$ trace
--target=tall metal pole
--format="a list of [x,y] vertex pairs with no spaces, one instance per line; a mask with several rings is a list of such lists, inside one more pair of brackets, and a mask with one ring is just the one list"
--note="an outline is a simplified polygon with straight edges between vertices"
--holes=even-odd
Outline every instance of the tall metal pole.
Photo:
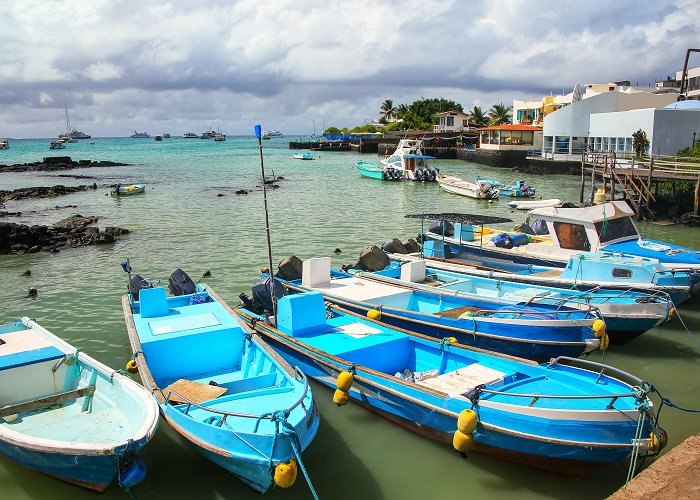
[[261,171],[263,183],[263,191],[267,245],[268,254],[269,290],[271,300],[273,308],[273,315],[276,323],[276,301],[273,294],[274,292],[274,283],[271,246],[270,229],[268,209],[266,194],[266,180],[264,168],[262,137],[262,129],[261,125],[255,125],[254,130],[259,143],[259,150]]

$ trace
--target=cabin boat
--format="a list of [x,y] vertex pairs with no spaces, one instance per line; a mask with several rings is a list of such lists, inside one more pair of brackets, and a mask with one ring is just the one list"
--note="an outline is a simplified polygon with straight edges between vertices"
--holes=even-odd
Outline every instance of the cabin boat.
[[436,179],[439,185],[446,191],[451,193],[478,199],[497,199],[499,195],[499,191],[490,183],[486,180],[478,179],[476,183],[465,181],[459,177],[455,176],[449,176],[439,175]]
[[322,293],[310,292],[280,297],[275,322],[265,315],[241,307],[237,312],[260,337],[271,343],[286,360],[335,392],[333,399],[340,406],[351,400],[420,435],[453,445],[462,453],[472,449],[530,466],[579,476],[605,464],[621,461],[633,454],[646,454],[652,445],[653,420],[641,418],[644,408],[653,404],[644,391],[651,387],[632,375],[606,365],[572,358],[557,358],[539,366],[533,362],[397,329],[334,305],[325,305]]
[[273,137],[283,137],[282,133],[278,131],[273,129],[274,130],[265,131],[263,135],[262,134],[262,139],[270,140]]
[[26,467],[78,486],[101,492],[117,479],[125,487],[133,486],[146,476],[145,466],[138,456],[155,433],[158,422],[158,408],[148,392],[129,378],[95,360],[54,335],[34,321],[25,317],[0,327],[0,453]]
[[561,355],[576,357],[595,349],[601,344],[593,328],[599,328],[599,336],[604,333],[604,323],[595,309],[589,305],[578,304],[570,308],[557,301],[532,301],[511,305],[494,297],[464,296],[433,289],[415,289],[330,269],[330,257],[304,260],[302,278],[295,280],[278,279],[290,293],[313,291],[321,292],[326,300],[359,314],[378,314],[382,321],[393,326],[439,338],[453,336],[461,343],[516,356],[542,360]]
[[196,134],[192,132],[187,132],[183,134],[183,138],[190,139],[196,139],[198,138],[197,134]]
[[217,132],[214,136],[214,141],[217,142],[222,142],[226,141],[226,135],[220,132]]
[[140,132],[134,131],[134,133],[129,137],[134,138],[150,138],[150,136],[148,133],[144,132]]
[[163,139],[162,135],[155,135],[154,137],[154,141],[155,141],[159,142],[163,140]]
[[487,298],[497,303],[518,306],[525,304],[549,303],[572,307],[595,307],[600,313],[606,325],[606,332],[612,344],[620,344],[628,342],[645,332],[668,321],[675,313],[674,305],[665,293],[648,293],[632,290],[617,290],[601,288],[585,291],[538,286],[485,277],[471,276],[452,271],[428,268],[426,259],[401,264],[394,262],[383,270],[372,272],[349,270],[351,274],[384,283],[393,284],[418,290],[424,290],[483,300]]
[[428,160],[435,157],[425,155],[422,153],[423,145],[423,141],[418,139],[401,139],[396,149],[388,158],[381,160],[385,180],[435,181],[439,171],[435,168],[429,165]]
[[[254,336],[212,289],[202,284],[196,285],[181,271],[192,290],[181,290],[178,295],[167,298],[165,288],[144,288],[123,297],[122,306],[135,363],[143,383],[157,403],[163,417],[173,429],[190,442],[200,454],[231,473],[256,491],[263,493],[275,484],[273,477],[293,471],[295,476],[297,464],[301,465],[301,454],[316,434],[319,426],[319,415],[306,377],[300,370],[293,368],[281,358],[259,336]],[[170,279],[171,291],[177,270]]]
[[50,149],[65,149],[66,147],[64,143],[58,140],[54,141],[53,140],[50,144]]
[[0,150],[5,150],[10,148],[10,144],[8,139],[0,139]]
[[[642,238],[632,219],[634,213],[625,201],[615,201],[583,208],[548,207],[529,211],[527,222],[546,227],[546,231],[541,231],[530,241],[517,237],[522,242],[511,245],[506,237],[498,237],[502,233],[517,234],[488,228],[470,241],[445,237],[445,241],[457,246],[457,254],[474,255],[511,260],[517,263],[564,267],[571,257],[600,252],[610,252],[630,256],[656,259],[668,269],[700,269],[700,251],[665,242]],[[426,233],[426,237],[432,239],[443,239],[441,235]]]
[[536,194],[536,189],[530,185],[526,184],[524,180],[517,180],[511,185],[502,185],[498,186],[499,195],[504,197],[527,198],[533,198]]
[[375,164],[365,161],[356,161],[356,167],[358,171],[361,176],[366,178],[384,180],[384,168],[379,167]]

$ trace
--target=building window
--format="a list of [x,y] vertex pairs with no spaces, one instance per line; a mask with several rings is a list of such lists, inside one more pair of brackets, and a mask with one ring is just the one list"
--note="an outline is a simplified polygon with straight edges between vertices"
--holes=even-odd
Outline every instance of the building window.
[[464,119],[462,122],[462,126],[466,128],[468,128],[468,119]]
[[555,146],[555,153],[567,153],[568,155],[569,149],[569,137],[560,136],[556,136],[555,141],[556,141]]
[[449,128],[450,127],[454,126],[454,118],[453,116],[450,116],[446,117],[446,124]]
[[605,137],[602,138],[601,150],[604,151],[608,151],[609,147],[609,138]]
[[619,139],[618,137],[617,150],[618,151],[620,151],[621,152],[625,150],[625,138],[621,137]]
[[617,146],[617,138],[615,137],[611,138],[610,139],[610,150],[615,150]]
[[628,152],[632,152],[633,148],[633,142],[632,138],[627,137],[626,140],[625,151]]
[[557,239],[561,248],[575,250],[586,251],[590,251],[591,247],[584,226],[580,224],[575,224],[560,222],[554,222],[553,224]]

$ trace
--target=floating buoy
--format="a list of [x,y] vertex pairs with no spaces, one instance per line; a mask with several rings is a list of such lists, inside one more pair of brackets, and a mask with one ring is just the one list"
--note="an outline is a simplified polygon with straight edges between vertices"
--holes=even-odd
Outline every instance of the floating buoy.
[[676,312],[676,311],[675,307],[671,307],[668,312],[668,316],[670,320],[672,318],[675,316]]
[[466,434],[471,434],[476,428],[478,420],[477,417],[476,412],[470,409],[464,409],[459,415],[457,424],[459,432]]
[[381,311],[380,311],[376,309],[371,309],[367,311],[367,317],[370,319],[376,320],[380,320],[381,318]]
[[210,270],[205,270],[202,276],[203,277],[211,277],[211,273]]
[[126,371],[129,373],[134,374],[138,372],[138,367],[136,362],[135,359],[130,359],[126,364]]
[[668,442],[668,437],[666,432],[663,428],[658,428],[655,432],[651,432],[650,435],[649,449],[652,451],[657,452],[665,448]]
[[37,297],[38,295],[38,289],[35,287],[30,287],[28,290],[28,296],[31,297]]
[[607,334],[603,334],[603,335],[600,339],[600,347],[601,351],[605,351],[608,348],[609,344],[609,337]]
[[605,322],[601,319],[596,319],[593,323],[592,328],[596,337],[600,338],[604,335],[606,331],[606,327]]
[[275,466],[274,478],[273,478],[276,485],[282,488],[287,488],[293,485],[296,479],[297,473],[297,467],[296,462],[293,458],[287,463],[281,462]]
[[135,459],[129,463],[119,472],[119,485],[128,489],[134,487],[144,479],[146,475],[146,465],[141,459]]
[[337,389],[346,393],[350,390],[351,387],[354,380],[353,374],[348,371],[342,371],[338,376],[336,381]]
[[465,453],[471,449],[474,445],[473,436],[470,434],[464,434],[458,430],[454,432],[453,439],[453,446],[457,451],[461,453]]
[[333,402],[338,406],[341,406],[346,405],[349,398],[349,394],[346,392],[339,389],[334,392],[333,398]]

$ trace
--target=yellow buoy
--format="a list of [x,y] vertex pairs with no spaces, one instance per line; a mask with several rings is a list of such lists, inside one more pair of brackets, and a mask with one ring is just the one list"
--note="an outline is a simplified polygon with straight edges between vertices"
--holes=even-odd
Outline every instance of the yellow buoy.
[[130,359],[126,364],[126,372],[134,374],[138,372],[138,367],[136,362],[134,359]]
[[606,331],[606,327],[605,322],[601,319],[597,319],[592,323],[592,328],[596,337],[600,338],[604,335]]
[[659,428],[656,433],[654,432],[650,433],[650,441],[648,447],[650,451],[657,452],[661,450],[666,447],[668,439],[665,431]]
[[347,371],[342,371],[338,376],[336,381],[337,389],[344,392],[348,392],[350,389],[354,380],[353,374]]
[[349,398],[349,394],[346,392],[339,389],[334,392],[333,399],[334,404],[338,406],[342,406],[346,404]]
[[293,485],[297,476],[297,468],[296,461],[292,458],[288,463],[282,462],[276,465],[274,475],[274,481],[276,485],[282,488],[287,488]]
[[471,434],[476,428],[478,420],[475,411],[468,409],[464,409],[459,415],[457,424],[459,432],[466,434]]
[[600,339],[600,347],[601,351],[605,351],[608,348],[609,344],[609,337],[607,334],[603,334],[603,335]]
[[367,311],[367,317],[370,319],[376,320],[380,320],[381,318],[381,311],[375,309],[371,309]]
[[474,444],[473,437],[471,434],[465,434],[457,430],[453,436],[453,446],[458,452],[465,453],[472,448]]
[[456,344],[458,342],[456,338],[454,337],[448,337],[449,342],[452,344]]
[[676,312],[676,311],[675,307],[671,307],[668,312],[668,316],[670,320],[672,318],[675,316]]

